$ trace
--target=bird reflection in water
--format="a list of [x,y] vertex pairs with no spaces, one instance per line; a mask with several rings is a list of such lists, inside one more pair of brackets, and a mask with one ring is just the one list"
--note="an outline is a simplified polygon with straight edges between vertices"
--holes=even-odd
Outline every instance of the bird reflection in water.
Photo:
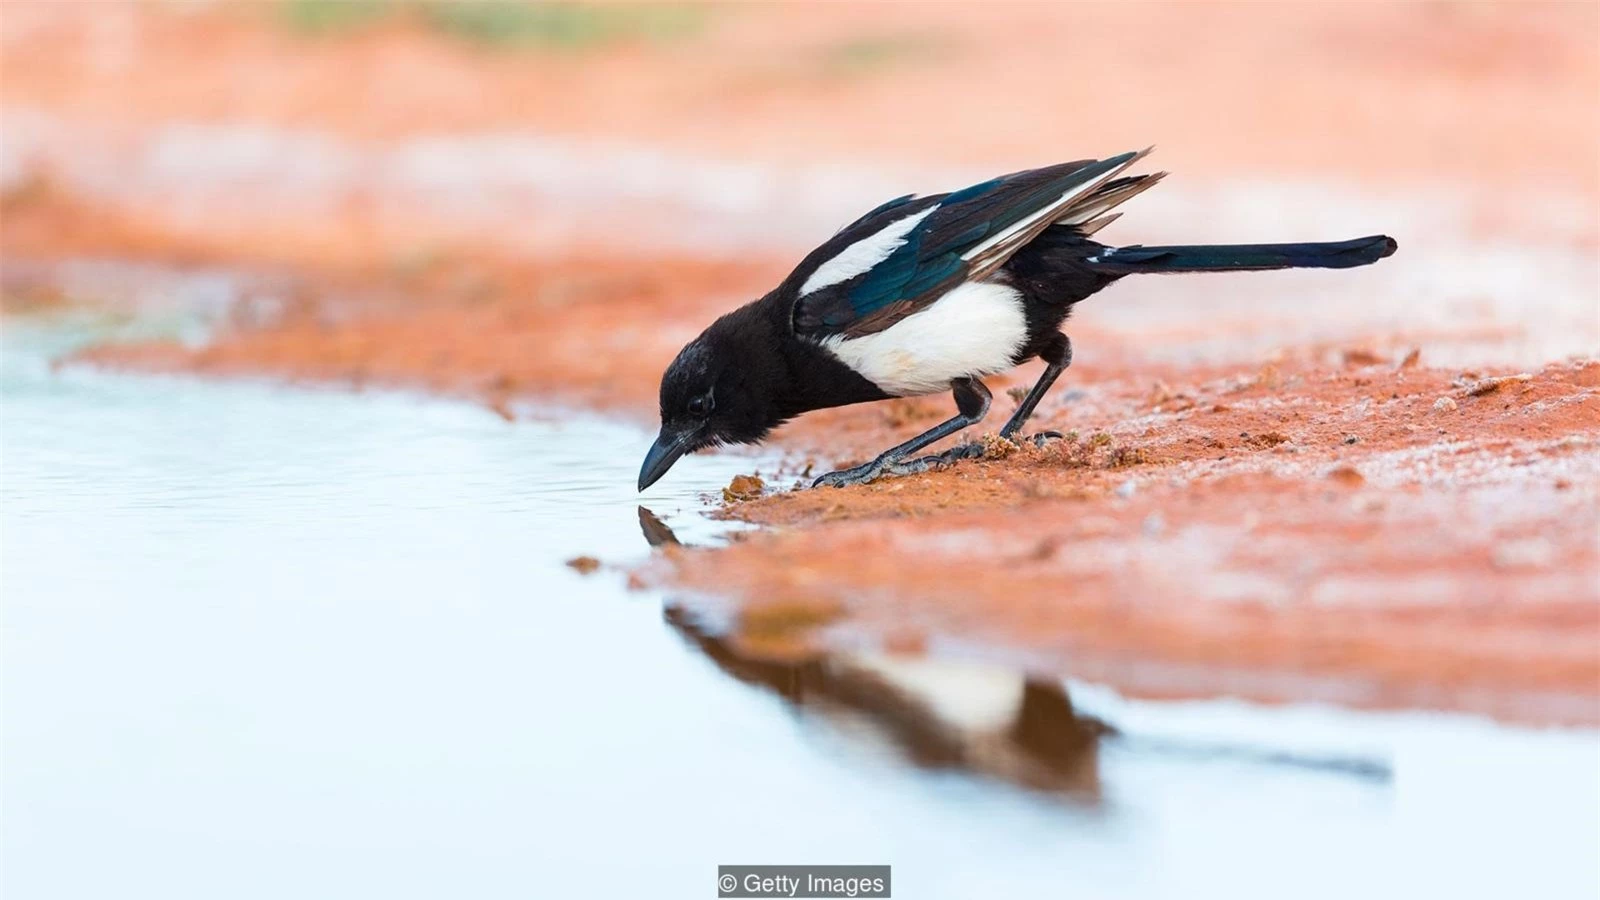
[[[664,621],[728,675],[744,683],[770,690],[790,703],[797,714],[833,725],[837,733],[862,746],[884,749],[916,767],[933,770],[957,770],[1056,795],[1085,806],[1098,806],[1101,795],[1099,764],[1100,741],[1113,730],[1100,720],[1078,714],[1062,684],[992,667],[965,666],[889,654],[828,653],[797,661],[764,659],[742,652],[735,643],[702,627],[680,606],[668,605]],[[652,547],[679,543],[672,530],[649,510],[639,507],[641,530]]]

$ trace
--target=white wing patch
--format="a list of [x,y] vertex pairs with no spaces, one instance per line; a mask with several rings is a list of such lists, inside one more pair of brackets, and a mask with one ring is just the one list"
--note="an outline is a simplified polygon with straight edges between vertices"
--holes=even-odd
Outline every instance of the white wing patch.
[[967,282],[955,287],[926,308],[904,318],[883,331],[855,338],[833,335],[823,339],[820,344],[848,366],[893,396],[910,396],[947,391],[953,378],[999,373],[1013,367],[1013,357],[1027,339],[1027,326],[1019,291],[998,282]]
[[906,243],[906,236],[922,221],[939,208],[936,204],[922,211],[895,221],[876,233],[851,244],[837,255],[817,268],[801,286],[798,296],[803,297],[818,290],[840,283],[870,270]]

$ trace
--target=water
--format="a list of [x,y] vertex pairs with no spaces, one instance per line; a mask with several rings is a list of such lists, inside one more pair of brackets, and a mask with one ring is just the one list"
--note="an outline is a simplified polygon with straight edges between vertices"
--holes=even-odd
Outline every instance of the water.
[[[1057,896],[1595,896],[1600,890],[1600,741],[1592,731],[1519,730],[1465,717],[1129,700],[1096,686],[1034,681],[995,667],[859,655],[786,666],[741,658],[693,616],[649,592],[629,592],[618,568],[581,577],[563,561],[584,553],[621,567],[649,554],[632,482],[649,435],[581,416],[510,424],[472,406],[399,394],[363,394],[50,369],[45,360],[79,335],[11,320],[4,336],[0,589],[3,593],[4,886],[6,897],[712,897],[717,863],[892,863],[896,897]],[[751,467],[749,458],[689,459],[645,499],[655,540],[716,541],[696,495]]]

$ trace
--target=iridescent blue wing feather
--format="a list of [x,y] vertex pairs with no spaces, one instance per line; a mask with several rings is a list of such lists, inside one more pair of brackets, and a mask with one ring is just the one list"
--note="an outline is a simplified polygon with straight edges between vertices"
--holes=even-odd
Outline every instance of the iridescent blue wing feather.
[[780,288],[793,297],[792,324],[796,335],[817,339],[837,334],[856,336],[881,330],[926,306],[963,281],[986,278],[1049,225],[1072,217],[1074,204],[1083,202],[1144,153],[1128,153],[1105,160],[1083,160],[1009,174],[947,194],[919,198],[901,197],[882,205],[848,226],[804,259]]

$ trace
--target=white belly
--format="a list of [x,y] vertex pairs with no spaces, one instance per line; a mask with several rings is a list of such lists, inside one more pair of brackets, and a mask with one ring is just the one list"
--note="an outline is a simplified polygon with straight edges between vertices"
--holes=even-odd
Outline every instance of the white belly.
[[831,335],[821,344],[847,365],[891,395],[910,396],[947,391],[953,378],[993,374],[1012,368],[1012,357],[1026,342],[1027,330],[1021,295],[1014,289],[998,282],[965,283],[948,292],[930,306],[899,321],[884,331],[855,338]]

